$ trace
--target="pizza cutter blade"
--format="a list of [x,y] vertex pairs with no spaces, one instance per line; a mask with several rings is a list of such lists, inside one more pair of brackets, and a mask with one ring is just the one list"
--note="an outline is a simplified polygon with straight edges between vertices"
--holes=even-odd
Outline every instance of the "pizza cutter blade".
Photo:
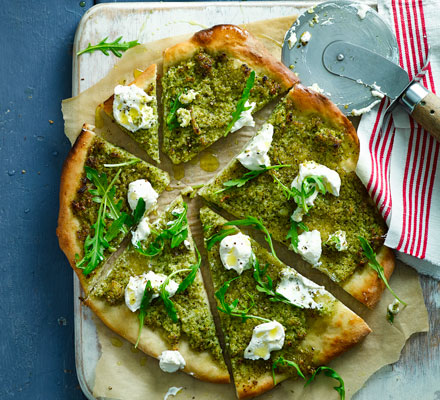
[[[329,97],[345,115],[351,115],[353,110],[365,109],[378,100],[372,94],[371,88],[353,80],[333,74],[326,69],[323,62],[323,53],[330,43],[337,41],[346,41],[365,48],[397,64],[399,59],[399,53],[396,38],[390,27],[378,14],[375,10],[363,4],[344,0],[324,2],[302,13],[286,34],[282,51],[282,62],[296,73],[303,85],[311,87]],[[374,83],[374,75],[368,80]],[[371,74],[375,74],[374,69]]]

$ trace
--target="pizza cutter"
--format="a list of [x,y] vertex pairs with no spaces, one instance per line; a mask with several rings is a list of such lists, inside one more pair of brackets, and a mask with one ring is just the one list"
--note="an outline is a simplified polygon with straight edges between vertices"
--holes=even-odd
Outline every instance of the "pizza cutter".
[[282,62],[297,74],[303,85],[307,86],[325,95],[333,101],[345,115],[360,115],[371,110],[385,95],[392,101],[386,112],[390,112],[398,103],[421,125],[433,135],[436,139],[440,141],[440,99],[418,83],[424,72],[425,68],[420,71],[414,80],[410,81],[407,72],[398,65],[399,52],[395,35],[388,25],[375,10],[365,4],[344,0],[324,2],[304,12],[286,33],[282,51]]

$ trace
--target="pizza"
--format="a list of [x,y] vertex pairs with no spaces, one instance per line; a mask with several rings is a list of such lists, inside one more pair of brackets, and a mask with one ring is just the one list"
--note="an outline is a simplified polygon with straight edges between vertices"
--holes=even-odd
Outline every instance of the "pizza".
[[[355,172],[359,151],[358,137],[351,123],[327,98],[302,86],[294,73],[277,60],[247,31],[232,25],[220,25],[196,33],[192,38],[165,50],[163,55],[162,110],[156,99],[157,67],[153,64],[128,85],[116,85],[113,95],[100,105],[106,114],[154,160],[159,162],[159,115],[163,123],[163,152],[176,164],[186,162],[221,138],[246,126],[254,127],[253,114],[275,99],[287,93],[255,136],[228,166],[198,192],[208,202],[243,220],[229,222],[205,206],[200,212],[209,266],[205,271],[212,281],[204,282],[200,270],[202,261],[188,226],[186,202],[179,196],[157,217],[157,199],[171,182],[167,173],[96,135],[91,126],[85,125],[64,163],[60,188],[60,209],[57,232],[60,246],[78,276],[85,293],[84,301],[106,325],[147,354],[158,359],[160,367],[167,372],[183,371],[201,380],[216,383],[230,383],[229,366],[239,398],[253,397],[269,390],[286,378],[312,375],[332,359],[361,341],[371,330],[365,322],[327,291],[282,262],[271,247],[270,253],[236,227],[243,225],[263,227],[269,244],[273,238],[283,243],[365,305],[372,308],[379,300],[385,284],[368,264],[359,242],[360,238],[370,245],[388,279],[394,270],[393,253],[383,245],[386,225]],[[218,335],[224,336],[230,362],[227,368]],[[219,320],[211,312],[209,299],[218,306]]]
[[244,126],[254,126],[252,115],[277,96],[286,92],[298,80],[295,74],[272,56],[250,33],[234,25],[219,25],[198,32],[190,39],[165,50],[163,55],[164,75],[162,79],[164,116],[163,129],[163,152],[176,164],[188,161],[194,157],[201,151],[229,133],[237,130]]
[[[259,217],[275,239],[285,244],[298,253],[308,262],[327,275],[358,300],[372,308],[378,301],[385,285],[364,258],[358,236],[365,238],[377,254],[387,279],[391,276],[394,268],[393,252],[382,244],[387,231],[385,223],[355,172],[359,151],[359,142],[352,124],[325,96],[297,84],[277,106],[259,132],[236,158],[208,184],[201,189],[200,193],[207,201],[220,207],[237,217],[242,218],[248,215]],[[256,176],[240,186],[233,185],[234,181],[250,173]],[[314,192],[307,198],[300,193],[308,190]],[[296,194],[303,207],[299,206],[294,198]],[[318,184],[324,193],[320,194]]]
[[[151,198],[149,213],[155,209],[157,196],[168,186],[170,180],[168,174],[156,167],[109,143],[93,132],[93,127],[85,125],[68,155],[63,167],[60,186],[60,206],[57,231],[60,246],[76,273],[85,292],[89,291],[100,274],[101,267],[129,232],[130,227],[123,223],[124,216],[131,215],[136,205],[128,198],[129,194],[136,197],[136,189],[146,190]],[[113,231],[109,232],[114,221]]]
[[117,85],[114,90],[114,94],[103,103],[101,107],[108,116],[125,132],[138,143],[138,144],[154,161],[159,162],[159,142],[158,131],[159,127],[156,92],[157,67],[154,63],[134,79],[129,85]]
[[[186,205],[180,195],[153,224],[146,216],[139,223],[137,229],[133,231],[130,243],[108,268],[84,301],[108,327],[131,342],[148,355],[159,358],[163,370],[164,357],[168,354],[175,354],[168,362],[168,367],[179,368],[199,379],[217,383],[228,383],[230,380],[216,333],[215,326],[200,271],[200,259],[193,241],[186,217]],[[142,296],[147,281],[151,282],[154,297],[146,309],[142,329],[139,328],[139,317]],[[186,233],[180,236],[181,242],[177,244],[166,238],[162,244],[162,250],[158,251],[159,236],[165,231],[173,228],[173,224]],[[165,287],[175,310],[175,315],[171,314],[160,295],[159,287],[167,277],[171,277],[169,283]],[[194,273],[193,279],[186,289],[179,293],[178,287],[190,273]],[[181,360],[181,364],[173,362],[176,357]],[[153,247],[155,251],[148,253]]]
[[[206,207],[201,209],[200,213],[208,256],[208,261],[220,315],[221,327],[227,340],[227,347],[231,363],[233,376],[238,398],[246,398],[256,396],[270,389],[283,380],[299,374],[295,367],[274,363],[281,358],[296,363],[303,375],[310,375],[320,366],[325,364],[360,341],[371,331],[366,323],[323,288],[297,273],[292,267],[286,265],[235,226],[225,225],[228,221]],[[229,306],[232,312],[226,314],[223,310]],[[272,377],[272,370],[276,375]]]

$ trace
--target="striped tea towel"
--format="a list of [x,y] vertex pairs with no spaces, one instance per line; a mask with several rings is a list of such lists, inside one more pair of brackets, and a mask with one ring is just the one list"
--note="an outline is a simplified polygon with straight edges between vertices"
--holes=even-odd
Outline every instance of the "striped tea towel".
[[[358,131],[361,147],[361,152],[357,172],[387,222],[389,229],[385,243],[389,247],[396,249],[398,258],[417,269],[420,273],[430,275],[440,279],[440,167],[439,152],[440,144],[415,122],[398,106],[391,116],[385,116],[385,111],[390,101],[384,98],[375,110],[363,116]],[[411,80],[422,69],[428,53],[428,46],[431,47],[431,61],[421,82],[428,89],[435,93],[440,84],[440,7],[439,0],[378,0],[378,12],[386,20],[395,32],[400,52],[399,65],[407,71]]]

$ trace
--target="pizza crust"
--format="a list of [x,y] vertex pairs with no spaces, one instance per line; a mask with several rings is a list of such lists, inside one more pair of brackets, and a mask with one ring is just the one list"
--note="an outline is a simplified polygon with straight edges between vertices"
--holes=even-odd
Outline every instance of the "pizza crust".
[[61,176],[60,189],[60,208],[56,233],[58,237],[60,247],[66,256],[71,266],[76,273],[85,291],[87,288],[86,278],[80,269],[76,268],[76,263],[75,256],[77,253],[80,257],[84,254],[80,242],[76,236],[76,233],[80,227],[79,222],[72,212],[71,204],[75,197],[80,185],[80,180],[84,170],[84,166],[88,151],[93,142],[95,135],[92,131],[95,127],[85,124],[80,134],[77,138],[64,163]]
[[[358,269],[342,286],[344,290],[345,290],[362,303],[372,309],[378,302],[385,287],[384,283],[378,276],[377,272],[367,265]],[[395,264],[395,260],[393,252],[389,247],[382,246],[377,255],[377,260],[381,265],[383,267],[385,275],[388,281],[394,270]]]
[[163,54],[164,72],[171,66],[182,61],[192,57],[195,53],[201,49],[205,49],[213,51],[224,52],[246,63],[258,72],[264,73],[279,83],[284,91],[290,89],[293,85],[299,81],[296,75],[279,61],[274,58],[269,52],[253,35],[237,26],[226,24],[224,25],[217,25],[211,28],[197,32],[187,41],[178,44],[165,50]]
[[[179,350],[185,360],[186,365],[183,371],[201,380],[214,383],[230,383],[230,377],[226,367],[222,368],[213,358],[209,352],[196,352],[190,348],[189,342],[183,337],[176,348],[171,349],[159,332],[152,329],[144,325],[142,330],[138,348],[145,353],[156,358],[165,350]],[[105,301],[97,298],[91,295],[83,302],[92,309],[99,318],[112,330],[130,342],[135,344],[138,336],[139,322],[137,317],[138,313],[132,313],[125,304],[117,305],[110,305]],[[200,270],[197,279],[201,279]]]

